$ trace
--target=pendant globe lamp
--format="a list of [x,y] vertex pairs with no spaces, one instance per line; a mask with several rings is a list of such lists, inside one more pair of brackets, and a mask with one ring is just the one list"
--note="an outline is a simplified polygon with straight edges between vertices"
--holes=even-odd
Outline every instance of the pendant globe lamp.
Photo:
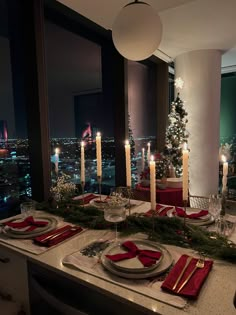
[[130,3],[121,9],[114,22],[112,28],[112,36],[113,42],[116,48],[121,55],[130,60],[137,61],[143,60],[151,56],[158,47],[161,41],[162,33],[162,24],[159,16],[155,9],[150,6],[149,4],[135,0],[134,2]]

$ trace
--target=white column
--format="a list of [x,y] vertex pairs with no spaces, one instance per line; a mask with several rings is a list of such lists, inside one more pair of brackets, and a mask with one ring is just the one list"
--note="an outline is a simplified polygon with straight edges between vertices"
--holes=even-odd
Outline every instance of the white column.
[[219,168],[219,141],[220,119],[220,101],[221,79],[221,52],[218,50],[200,50],[186,53],[177,57],[175,61],[175,77],[181,77],[184,81],[184,86],[180,93],[180,97],[185,103],[185,108],[188,113],[188,120],[187,129],[189,132],[188,148],[189,146],[189,186],[191,195],[204,196],[218,192]]

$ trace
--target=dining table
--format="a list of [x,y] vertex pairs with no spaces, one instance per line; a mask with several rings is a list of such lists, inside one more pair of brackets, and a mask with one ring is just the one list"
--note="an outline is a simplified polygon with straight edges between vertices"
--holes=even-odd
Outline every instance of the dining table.
[[[231,315],[236,314],[236,310],[234,304],[234,299],[236,288],[236,266],[229,262],[221,260],[215,260],[212,269],[202,287],[198,298],[193,300],[191,299],[178,300],[179,297],[165,292],[161,289],[161,284],[164,279],[159,279],[150,283],[150,287],[146,282],[146,279],[141,280],[131,279],[133,285],[126,279],[110,276],[108,270],[101,271],[109,276],[106,277],[86,269],[76,268],[64,263],[66,257],[69,257],[91,243],[100,240],[105,240],[114,238],[114,230],[102,230],[86,229],[81,233],[77,234],[66,240],[41,252],[37,252],[37,244],[32,245],[22,240],[7,239],[0,236],[0,261],[2,253],[6,252],[14,255],[24,260],[26,269],[32,264],[38,266],[63,278],[68,279],[79,285],[94,291],[106,297],[108,304],[112,305],[113,301],[117,301],[128,308],[126,310],[132,310],[138,314],[156,314],[181,315],[185,314],[200,315],[204,314],[208,315],[223,314]],[[174,260],[173,267],[181,255],[190,255],[197,258],[199,254],[190,248],[185,248],[161,243],[172,256]],[[134,205],[131,211],[131,215],[135,213],[146,213],[150,208],[150,202],[133,200]],[[132,239],[145,240],[146,236],[139,233],[128,237]],[[30,314],[30,295],[25,299],[27,314]],[[236,243],[236,231],[234,230],[228,239]],[[61,217],[50,215],[59,221],[65,223]],[[119,240],[125,240],[128,238],[119,234]],[[134,314],[130,311],[124,311],[124,314]],[[0,282],[0,291],[4,288]],[[44,212],[37,212],[43,215]]]

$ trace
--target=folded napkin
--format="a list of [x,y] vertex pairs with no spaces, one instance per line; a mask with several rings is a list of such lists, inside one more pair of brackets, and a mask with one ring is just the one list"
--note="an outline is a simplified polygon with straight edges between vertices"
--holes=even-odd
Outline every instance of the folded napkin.
[[156,263],[157,260],[159,260],[162,254],[161,252],[149,250],[140,250],[134,243],[130,241],[126,241],[121,245],[128,251],[127,253],[123,253],[112,255],[106,255],[107,258],[115,262],[127,259],[133,258],[137,256],[141,263],[146,267],[148,267]]
[[[48,247],[50,247],[57,244],[74,235],[81,232],[84,229],[80,228],[82,227],[76,226],[67,225],[62,227],[39,236],[33,239],[36,244],[42,245]],[[49,236],[51,237],[53,238],[49,238]]]
[[213,260],[205,260],[203,268],[198,268],[194,273],[187,283],[179,293],[176,293],[182,284],[194,268],[198,260],[199,259],[193,258],[192,259],[189,264],[177,286],[174,291],[172,288],[175,284],[185,265],[188,257],[187,255],[182,255],[170,272],[169,274],[163,283],[161,287],[164,290],[183,296],[191,298],[197,298],[201,288],[211,269],[213,264]]
[[5,225],[16,229],[20,229],[28,227],[30,227],[24,231],[30,232],[32,231],[38,227],[43,227],[47,225],[49,223],[46,221],[35,220],[33,217],[34,216],[30,216],[19,222],[10,221],[5,223]]
[[[156,211],[155,215],[161,216],[165,216],[167,215],[167,211],[171,210],[174,207],[172,206],[164,206],[160,204],[157,204],[156,207]],[[146,216],[151,217],[153,214],[153,210],[150,210],[146,212],[145,215]]]
[[87,204],[92,200],[96,198],[98,198],[98,196],[93,194],[91,194],[84,196],[74,197],[73,200],[77,200],[83,202],[81,203]]
[[192,219],[197,219],[203,216],[209,215],[208,214],[208,210],[202,210],[197,213],[187,214],[185,214],[185,210],[184,209],[179,207],[175,207],[175,210],[177,214],[177,216],[182,217],[184,217]]

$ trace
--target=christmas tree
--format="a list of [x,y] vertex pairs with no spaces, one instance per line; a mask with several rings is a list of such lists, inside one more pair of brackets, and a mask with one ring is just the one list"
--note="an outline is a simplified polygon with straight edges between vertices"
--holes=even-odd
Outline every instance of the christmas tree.
[[179,98],[179,92],[176,99],[171,105],[171,111],[168,117],[168,126],[166,132],[166,141],[165,145],[164,154],[168,159],[171,164],[175,167],[176,176],[179,177],[182,175],[182,147],[183,143],[187,142],[188,136],[186,129],[186,125],[188,121],[186,117],[187,113],[184,108],[183,101]]

